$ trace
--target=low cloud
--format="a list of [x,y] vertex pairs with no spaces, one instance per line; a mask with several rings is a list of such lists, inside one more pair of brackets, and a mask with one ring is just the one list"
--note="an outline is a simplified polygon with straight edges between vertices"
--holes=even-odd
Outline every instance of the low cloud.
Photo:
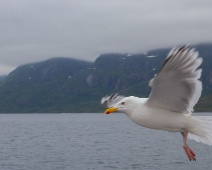
[[44,60],[53,57],[70,57],[90,61],[94,61],[100,54],[113,52],[128,53],[138,53],[157,48],[170,47],[187,43],[194,44],[204,42],[211,42],[212,29],[212,1],[208,0],[203,1],[193,0],[186,0],[173,1],[165,0],[159,1],[155,0],[143,1],[116,0],[118,1],[106,0],[93,0],[89,1],[77,0],[62,1],[36,0],[31,1],[25,0],[9,0],[1,2],[0,11],[1,26],[0,31],[0,64],[4,70],[0,69],[0,75],[9,72],[17,66],[22,64]]

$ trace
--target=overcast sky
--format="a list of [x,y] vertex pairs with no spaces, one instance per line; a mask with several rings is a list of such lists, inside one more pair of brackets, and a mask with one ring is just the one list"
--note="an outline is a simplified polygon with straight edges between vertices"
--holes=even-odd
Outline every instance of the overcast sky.
[[18,66],[24,64],[48,59],[54,57],[70,57],[90,61],[94,61],[101,53],[137,53],[146,52],[151,49],[169,47],[187,43],[192,44],[208,42],[212,42],[212,0],[129,0],[5,0],[1,0],[0,6],[0,75],[7,74]]

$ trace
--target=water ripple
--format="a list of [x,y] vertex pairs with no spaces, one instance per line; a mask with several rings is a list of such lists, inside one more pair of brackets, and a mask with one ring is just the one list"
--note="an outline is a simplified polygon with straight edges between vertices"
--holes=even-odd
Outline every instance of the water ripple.
[[183,144],[181,135],[177,133],[172,133],[147,129],[138,126],[132,123],[125,115],[121,114],[106,115],[102,114],[36,114],[10,115],[2,114],[0,117],[0,135],[1,139],[0,146],[0,169],[11,170],[38,170],[42,169],[49,170],[111,170],[115,169],[128,170],[138,170],[142,169],[147,170],[155,169],[162,170],[174,170],[185,169],[189,170],[202,169],[211,169],[212,148],[206,145],[189,141],[189,146],[196,152],[197,158],[197,162],[189,162],[183,150],[182,145]]

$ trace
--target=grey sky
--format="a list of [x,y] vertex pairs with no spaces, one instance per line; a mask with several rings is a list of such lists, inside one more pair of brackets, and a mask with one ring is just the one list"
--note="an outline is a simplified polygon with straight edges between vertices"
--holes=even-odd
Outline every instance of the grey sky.
[[27,63],[44,60],[53,57],[70,57],[89,61],[93,61],[102,53],[108,53],[112,52],[123,53],[138,53],[157,48],[170,47],[186,43],[194,44],[204,42],[212,42],[212,0],[180,0],[176,1],[172,0],[8,0],[0,2],[0,19],[1,23],[0,30],[0,75],[8,73],[18,66]]

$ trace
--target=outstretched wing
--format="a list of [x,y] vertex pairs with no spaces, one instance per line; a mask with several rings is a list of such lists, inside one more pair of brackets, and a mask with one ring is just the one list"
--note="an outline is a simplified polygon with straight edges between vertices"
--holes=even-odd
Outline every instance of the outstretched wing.
[[106,107],[108,108],[113,106],[124,98],[126,98],[124,96],[116,94],[111,94],[110,96],[106,96],[101,99],[101,104]]
[[201,76],[201,69],[196,70],[202,64],[202,58],[198,58],[198,53],[193,49],[191,49],[187,46],[183,46],[181,47],[175,48],[171,50],[158,73],[150,82],[149,84],[152,88],[149,98],[146,103],[147,106],[162,108],[177,112],[185,113],[190,114],[193,110],[194,105],[197,103],[201,94],[202,86],[202,82],[198,80]]

